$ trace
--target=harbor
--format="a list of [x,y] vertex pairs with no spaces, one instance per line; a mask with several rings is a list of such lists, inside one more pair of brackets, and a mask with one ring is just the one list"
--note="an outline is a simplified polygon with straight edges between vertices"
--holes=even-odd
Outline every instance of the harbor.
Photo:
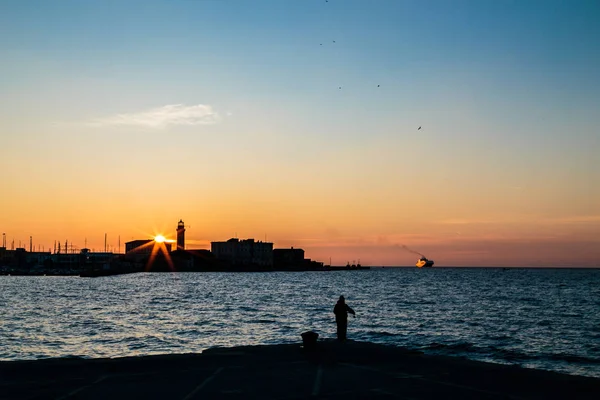
[[274,248],[274,242],[258,241],[252,238],[247,239],[231,238],[225,241],[212,241],[210,249],[190,249],[186,246],[185,233],[187,228],[181,219],[177,224],[176,232],[176,240],[168,240],[161,234],[149,239],[136,239],[125,243],[125,252],[121,253],[121,240],[119,236],[116,250],[107,244],[107,235],[104,236],[104,251],[97,252],[86,247],[79,249],[67,240],[62,247],[60,241],[54,242],[54,248],[47,251],[37,251],[30,236],[29,251],[24,247],[14,248],[14,240],[9,250],[6,246],[5,234],[3,236],[3,245],[0,249],[0,275],[51,276],[65,276],[98,277],[143,272],[258,272],[281,271],[323,271],[366,270],[370,267],[348,262],[346,266],[332,266],[330,261],[329,265],[306,257],[304,249],[298,248]]

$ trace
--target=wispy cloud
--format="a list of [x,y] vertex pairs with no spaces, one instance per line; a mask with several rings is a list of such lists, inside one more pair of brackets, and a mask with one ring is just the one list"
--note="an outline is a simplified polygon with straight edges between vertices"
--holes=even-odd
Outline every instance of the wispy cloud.
[[180,125],[189,126],[214,124],[220,121],[220,115],[209,105],[205,105],[201,104],[188,106],[181,104],[174,104],[151,109],[146,111],[131,113],[119,114],[112,116],[95,120],[91,122],[91,126],[108,126],[113,125],[136,126],[161,129],[171,125]]

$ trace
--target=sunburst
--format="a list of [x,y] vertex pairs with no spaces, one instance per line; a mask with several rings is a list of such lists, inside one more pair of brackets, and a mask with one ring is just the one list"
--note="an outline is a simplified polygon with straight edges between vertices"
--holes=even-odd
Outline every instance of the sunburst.
[[169,268],[172,272],[176,271],[172,260],[165,244],[175,242],[174,240],[167,239],[164,235],[160,234],[156,234],[152,240],[145,244],[134,249],[133,251],[134,253],[143,251],[147,248],[152,247],[149,259],[145,267],[145,271],[148,272],[155,260],[159,252],[163,253],[164,256]]

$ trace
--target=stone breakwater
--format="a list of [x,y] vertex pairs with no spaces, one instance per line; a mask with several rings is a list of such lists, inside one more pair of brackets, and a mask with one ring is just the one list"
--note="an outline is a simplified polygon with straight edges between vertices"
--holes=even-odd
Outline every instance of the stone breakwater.
[[256,399],[273,398],[282,399],[317,398],[337,399],[360,398],[400,398],[423,399],[448,398],[501,399],[594,399],[600,398],[600,379],[568,375],[504,365],[478,362],[455,357],[433,356],[393,346],[350,341],[344,343],[329,340],[318,342],[314,350],[305,349],[299,344],[221,348],[211,348],[199,354],[164,355],[105,359],[50,359],[34,361],[12,361],[0,363],[0,399],[130,399],[134,398],[155,399],[210,399],[231,398]]

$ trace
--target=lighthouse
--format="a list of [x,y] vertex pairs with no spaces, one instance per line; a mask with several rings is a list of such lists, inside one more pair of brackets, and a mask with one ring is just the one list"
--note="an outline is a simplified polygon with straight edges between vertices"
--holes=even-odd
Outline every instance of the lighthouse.
[[177,250],[184,250],[185,248],[185,227],[184,223],[181,219],[178,223],[176,232],[177,234]]

